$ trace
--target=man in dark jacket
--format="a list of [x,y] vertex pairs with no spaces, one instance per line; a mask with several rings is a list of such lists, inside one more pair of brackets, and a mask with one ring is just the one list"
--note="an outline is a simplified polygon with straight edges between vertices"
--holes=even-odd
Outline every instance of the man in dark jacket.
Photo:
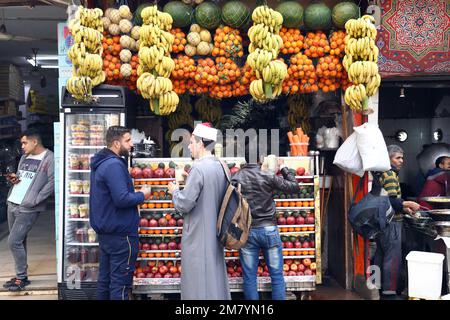
[[127,168],[127,162],[121,157],[127,157],[133,146],[129,129],[118,126],[113,126],[108,129],[106,136],[107,147],[96,154],[91,161],[90,202],[90,224],[98,235],[100,250],[100,261],[98,283],[98,299],[105,300],[128,300],[134,270],[139,248],[138,233],[139,216],[137,206],[150,196],[150,189],[144,188],[139,192],[134,192],[133,184]]
[[277,225],[276,216],[276,207],[272,196],[273,190],[279,190],[288,193],[299,193],[299,185],[294,176],[283,163],[279,161],[281,177],[267,171],[263,171],[260,166],[256,161],[256,157],[251,158],[251,142],[245,146],[245,156],[247,164],[238,172],[232,177],[232,184],[241,184],[241,193],[246,199],[250,207],[252,216],[252,224],[247,242],[244,247],[240,249],[240,259],[242,267],[244,284],[244,295],[247,300],[256,300],[259,298],[257,290],[257,269],[259,261],[259,253],[262,249],[270,274],[272,289],[272,298],[275,300],[285,300],[286,296],[284,279],[283,274],[283,264],[282,245]]

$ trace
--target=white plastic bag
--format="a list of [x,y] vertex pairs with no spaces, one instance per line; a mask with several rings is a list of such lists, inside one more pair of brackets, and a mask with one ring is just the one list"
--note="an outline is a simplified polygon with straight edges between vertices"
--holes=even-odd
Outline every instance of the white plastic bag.
[[385,140],[377,124],[366,123],[362,125],[354,128],[357,137],[356,141],[359,152],[362,159],[363,167],[364,171],[378,171],[383,172],[391,169],[390,161]]
[[363,163],[357,147],[357,137],[355,132],[349,136],[339,148],[336,153],[333,163],[343,170],[347,172],[355,174],[361,177],[364,175]]

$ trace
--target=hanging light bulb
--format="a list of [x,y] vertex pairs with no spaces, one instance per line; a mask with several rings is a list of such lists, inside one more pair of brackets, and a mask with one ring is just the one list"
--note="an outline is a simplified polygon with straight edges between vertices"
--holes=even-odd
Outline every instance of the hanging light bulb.
[[405,89],[402,87],[400,90],[400,95],[399,96],[400,98],[404,98],[405,96]]

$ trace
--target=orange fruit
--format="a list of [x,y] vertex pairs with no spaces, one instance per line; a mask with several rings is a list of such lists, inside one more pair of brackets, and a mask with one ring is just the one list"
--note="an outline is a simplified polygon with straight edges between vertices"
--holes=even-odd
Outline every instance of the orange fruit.
[[313,250],[309,250],[308,253],[310,255],[314,255],[315,253],[315,251]]
[[159,257],[157,258],[162,257],[162,253],[161,252],[157,252],[156,254],[155,252],[155,257]]
[[161,234],[161,229],[155,229],[154,232],[154,234]]
[[289,255],[288,251],[284,251],[283,249],[283,256],[288,256]]
[[302,206],[302,202],[301,201],[297,201],[296,203],[295,201],[295,206],[297,207],[301,207]]
[[141,257],[144,258],[148,257],[147,256],[147,253],[141,253]]
[[155,254],[153,253],[148,253],[148,257],[150,258],[154,258]]
[[301,227],[302,231],[308,231],[308,227]]
[[314,201],[310,201],[309,204],[310,207],[314,207]]
[[308,227],[308,231],[314,231],[314,227]]
[[162,206],[162,208],[169,208],[169,203],[163,203]]
[[162,204],[161,203],[157,203],[156,206],[156,208],[160,209],[161,207],[162,209]]
[[155,204],[153,203],[149,203],[148,206],[148,208],[153,209],[155,208]]
[[289,256],[295,256],[296,254],[296,252],[294,251],[289,251]]
[[286,201],[282,203],[282,206],[285,207],[289,207],[289,202]]
[[294,227],[289,227],[288,230],[288,232],[294,232],[295,231]]
[[165,253],[167,252],[163,253],[163,257],[169,257],[169,253]]
[[167,234],[168,232],[168,230],[166,229],[162,229],[161,232],[163,234]]
[[299,227],[295,227],[294,230],[296,232],[300,232],[301,230],[301,228]]

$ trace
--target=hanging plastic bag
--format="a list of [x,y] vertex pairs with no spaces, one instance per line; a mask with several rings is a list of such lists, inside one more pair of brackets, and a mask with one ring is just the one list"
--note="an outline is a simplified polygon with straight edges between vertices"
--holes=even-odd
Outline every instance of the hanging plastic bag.
[[347,172],[355,174],[361,177],[364,175],[363,163],[357,147],[357,137],[355,132],[349,136],[339,148],[336,153],[333,163],[343,170]]
[[356,141],[359,152],[362,159],[363,167],[364,171],[378,171],[383,172],[391,169],[390,161],[385,141],[381,131],[376,124],[368,123],[364,123],[363,125],[354,128],[357,137]]

